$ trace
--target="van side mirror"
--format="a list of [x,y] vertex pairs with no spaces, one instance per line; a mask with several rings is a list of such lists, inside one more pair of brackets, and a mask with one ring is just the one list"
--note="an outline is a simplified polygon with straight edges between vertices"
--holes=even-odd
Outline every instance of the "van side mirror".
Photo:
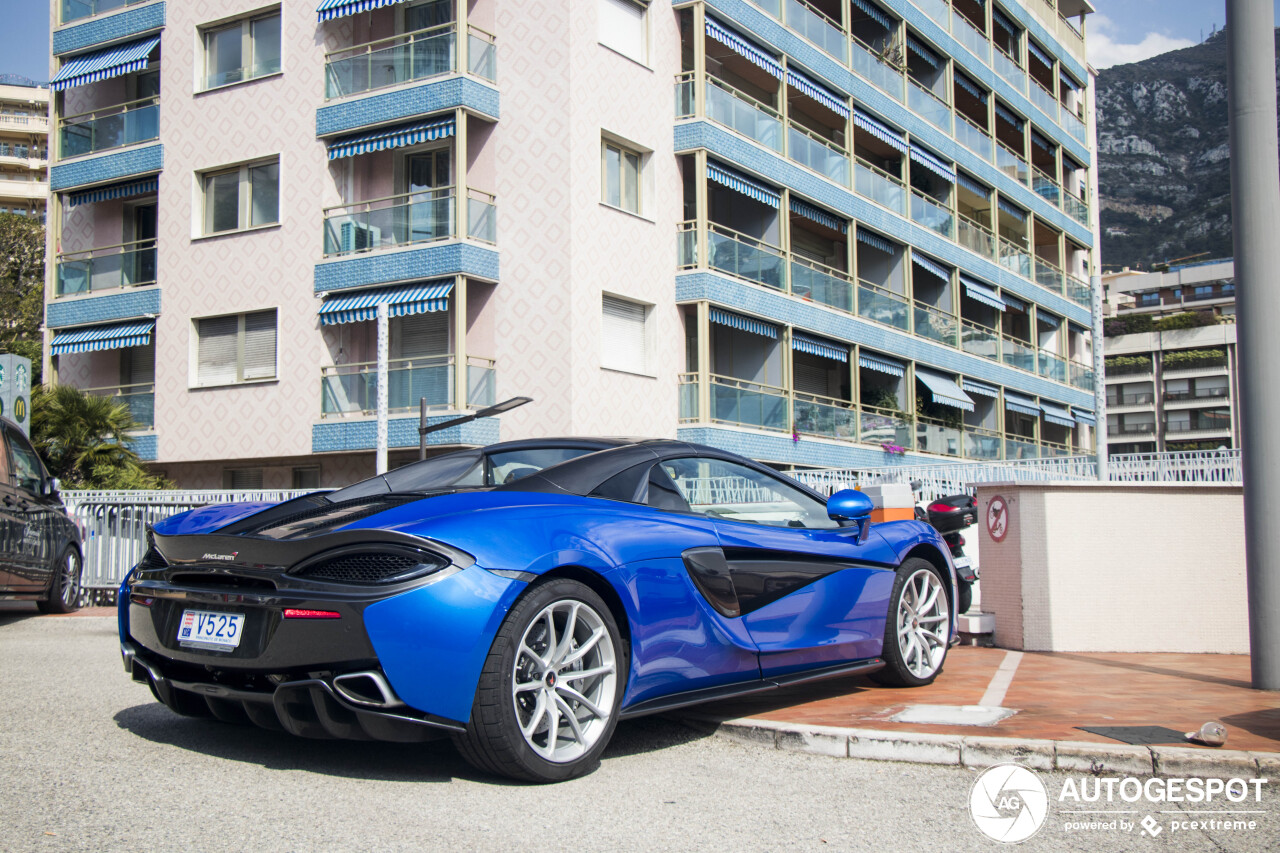
[[55,477],[51,477],[41,482],[41,495],[47,497],[57,495],[60,491],[60,479]]

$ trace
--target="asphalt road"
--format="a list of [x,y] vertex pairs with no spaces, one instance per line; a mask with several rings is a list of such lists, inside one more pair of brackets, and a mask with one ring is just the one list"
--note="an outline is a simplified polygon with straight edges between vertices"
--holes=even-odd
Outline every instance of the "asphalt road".
[[[622,724],[598,772],[558,786],[517,785],[484,777],[459,759],[447,742],[420,746],[311,741],[271,732],[179,717],[153,701],[146,688],[128,681],[119,663],[114,622],[105,618],[48,618],[4,608],[0,624],[0,850],[513,850],[905,850],[954,851],[1008,849],[979,835],[966,808],[976,771],[796,755],[705,736],[671,720],[647,719]],[[1268,785],[1259,829],[1245,832],[1165,831],[1155,839],[1111,832],[1066,833],[1053,810],[1041,831],[1019,850],[1275,850],[1280,843],[1280,799]],[[1066,777],[1043,776],[1049,791],[1058,791]]]

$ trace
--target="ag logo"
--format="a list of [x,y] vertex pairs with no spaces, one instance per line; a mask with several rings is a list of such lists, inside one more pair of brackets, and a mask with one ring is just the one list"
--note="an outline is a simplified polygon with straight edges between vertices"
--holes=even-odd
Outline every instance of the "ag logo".
[[27,418],[27,401],[20,396],[15,398],[14,405],[14,420],[19,423],[25,422]]
[[986,515],[986,526],[993,541],[1000,542],[1004,540],[1008,532],[1009,516],[1007,502],[999,495],[992,497],[988,505]]
[[1007,843],[1019,843],[1032,837],[1044,824],[1048,811],[1048,794],[1043,784],[1033,770],[1015,764],[1001,764],[989,768],[978,777],[971,790],[969,806],[974,823],[983,834],[994,840]]

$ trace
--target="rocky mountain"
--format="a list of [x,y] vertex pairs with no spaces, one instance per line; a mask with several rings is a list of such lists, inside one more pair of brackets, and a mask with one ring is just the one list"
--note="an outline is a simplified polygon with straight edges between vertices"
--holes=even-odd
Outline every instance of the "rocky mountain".
[[1101,209],[1101,260],[1106,268],[1143,267],[1204,252],[1213,257],[1232,256],[1227,87],[1227,44],[1224,32],[1219,32],[1203,43],[1140,62],[1102,70],[1097,79],[1097,115]]

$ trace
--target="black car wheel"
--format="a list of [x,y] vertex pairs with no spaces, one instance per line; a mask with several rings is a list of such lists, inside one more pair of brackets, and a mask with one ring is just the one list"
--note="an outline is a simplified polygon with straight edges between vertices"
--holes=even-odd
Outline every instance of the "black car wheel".
[[79,553],[73,548],[68,548],[61,557],[54,572],[47,599],[36,603],[40,612],[48,614],[64,614],[73,612],[79,608],[81,591],[82,565]]
[[627,664],[617,626],[608,607],[588,586],[562,577],[535,586],[510,610],[496,636],[484,666],[466,733],[454,739],[465,760],[483,771],[528,781],[551,782],[575,778],[594,770],[616,727]]
[[884,668],[871,675],[873,679],[888,686],[903,687],[921,686],[931,683],[942,669],[949,645],[951,620],[949,596],[944,579],[930,562],[917,558],[909,558],[899,567],[890,599],[890,607],[886,624],[883,650]]

